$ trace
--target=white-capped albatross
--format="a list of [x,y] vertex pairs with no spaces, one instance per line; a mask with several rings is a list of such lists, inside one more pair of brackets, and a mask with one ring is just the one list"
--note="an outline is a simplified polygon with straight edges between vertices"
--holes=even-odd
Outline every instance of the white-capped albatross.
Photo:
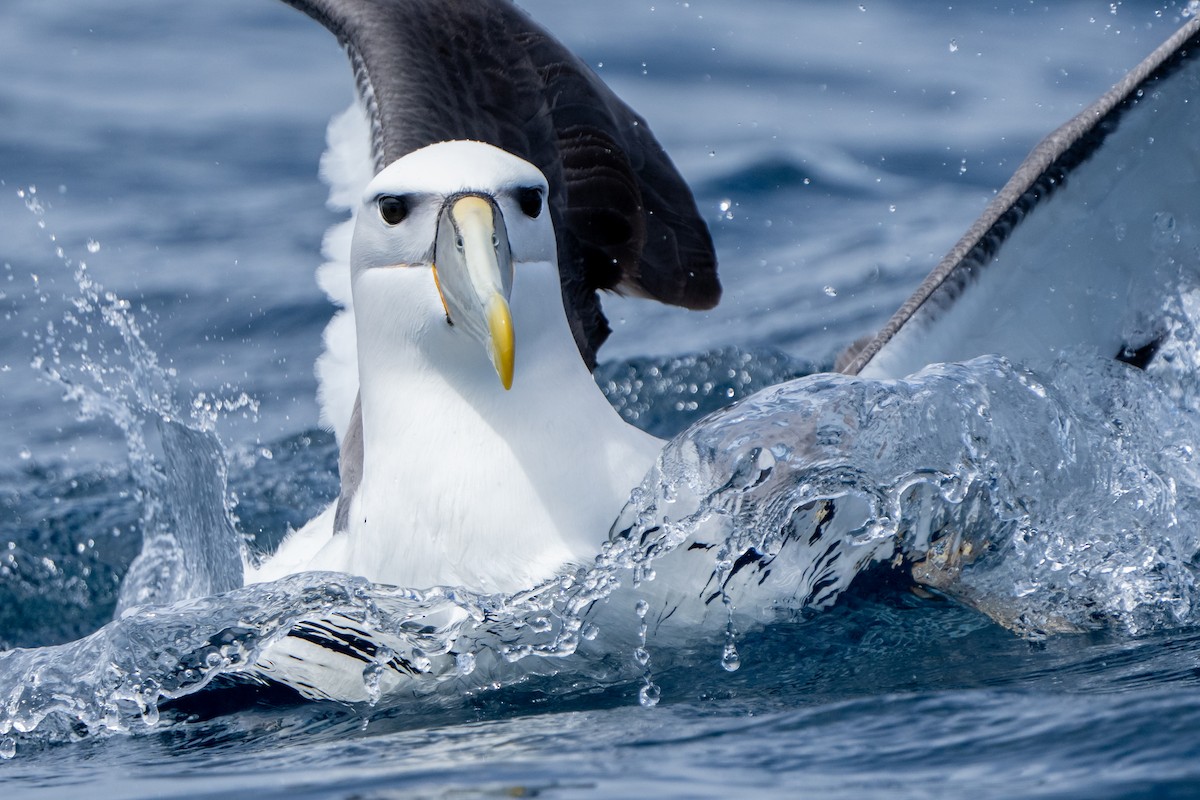
[[[609,332],[596,292],[612,290],[691,308],[710,308],[721,296],[712,241],[689,189],[645,124],[584,65],[508,0],[285,0],[333,30],[351,58],[364,120],[375,176],[364,188],[335,184],[338,195],[353,194],[353,239],[348,259],[349,297],[332,292],[346,307],[326,331],[327,348],[342,348],[318,366],[324,418],[339,434],[341,495],[336,503],[286,540],[271,557],[245,570],[248,583],[308,570],[334,570],[413,589],[445,585],[505,593],[531,588],[573,563],[593,560],[628,495],[654,461],[663,443],[622,421],[590,377],[596,351]],[[301,622],[260,654],[248,676],[283,683],[312,698],[369,700],[362,669],[377,660],[390,637],[337,614]],[[382,692],[396,686],[413,667],[392,658],[379,681]]]
[[357,214],[351,257],[351,277],[357,328],[360,437],[348,440],[349,462],[361,463],[360,472],[343,474],[343,494],[335,506],[288,539],[250,579],[258,582],[305,570],[335,570],[405,587],[464,586],[483,592],[512,592],[534,586],[568,564],[590,561],[632,489],[653,463],[663,443],[623,421],[598,389],[574,343],[560,297],[554,230],[544,204],[548,183],[536,167],[489,144],[457,141],[431,145],[399,159],[370,181]]
[[564,565],[594,556],[630,492],[651,465],[662,443],[624,422],[605,400],[589,373],[608,330],[596,292],[606,289],[694,308],[712,307],[721,295],[711,238],[688,188],[646,125],[584,65],[508,0],[285,0],[335,32],[351,59],[376,173],[356,204],[349,267],[354,337],[346,337],[346,317],[332,323],[326,344],[350,350],[331,360],[351,369],[322,369],[321,401],[341,444],[341,495],[335,505],[286,540],[272,557],[247,569],[248,581],[264,581],[302,570],[335,570],[412,588],[454,584],[485,592],[512,592],[551,577]]

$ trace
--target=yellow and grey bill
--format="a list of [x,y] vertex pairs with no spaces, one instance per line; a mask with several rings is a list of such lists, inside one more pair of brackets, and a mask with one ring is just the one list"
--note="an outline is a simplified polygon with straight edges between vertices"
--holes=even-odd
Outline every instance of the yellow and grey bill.
[[434,260],[434,278],[449,321],[475,337],[484,347],[505,389],[512,387],[515,360],[515,337],[508,301],[511,294],[513,271],[511,252],[502,213],[491,197],[479,194],[463,194],[449,199],[440,214]]

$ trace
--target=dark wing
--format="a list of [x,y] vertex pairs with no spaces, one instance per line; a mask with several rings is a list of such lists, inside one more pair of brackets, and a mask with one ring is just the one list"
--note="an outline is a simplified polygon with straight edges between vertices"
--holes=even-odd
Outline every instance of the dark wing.
[[859,350],[848,355],[845,373],[898,378],[935,362],[960,360],[996,352],[1025,362],[1047,363],[1068,347],[1085,345],[1134,363],[1145,363],[1157,344],[1165,294],[1172,289],[1183,260],[1200,270],[1200,63],[1200,20],[1194,18],[1101,98],[1038,145],[982,215],[882,330]]
[[538,165],[550,182],[550,207],[557,235],[564,298],[576,340],[589,366],[609,331],[595,292],[602,289],[644,296],[694,309],[711,308],[721,296],[711,238],[689,189],[645,123],[584,64],[508,0],[284,0],[330,28],[348,52],[371,123],[377,169],[427,144],[454,139],[473,139],[493,144]]

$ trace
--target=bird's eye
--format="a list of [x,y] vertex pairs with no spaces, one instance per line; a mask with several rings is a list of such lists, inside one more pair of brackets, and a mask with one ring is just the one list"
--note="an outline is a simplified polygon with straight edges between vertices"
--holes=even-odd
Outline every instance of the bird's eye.
[[540,188],[534,187],[526,187],[517,190],[517,200],[521,210],[524,214],[530,218],[536,218],[540,215],[542,208],[542,192]]
[[397,225],[407,217],[409,210],[408,200],[405,196],[383,195],[376,200],[381,218],[389,225]]

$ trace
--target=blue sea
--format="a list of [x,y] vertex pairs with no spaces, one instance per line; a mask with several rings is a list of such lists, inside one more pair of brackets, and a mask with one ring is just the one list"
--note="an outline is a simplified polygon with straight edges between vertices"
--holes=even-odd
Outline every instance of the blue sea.
[[[1133,548],[1114,576],[1095,567],[1080,540],[1058,540],[1052,569],[1077,577],[1050,597],[1036,567],[1007,562],[966,589],[924,590],[881,560],[835,597],[754,626],[713,619],[689,632],[647,636],[637,592],[665,580],[639,570],[569,651],[542,652],[509,670],[518,657],[480,639],[480,666],[401,696],[348,705],[213,688],[234,658],[224,650],[187,691],[166,687],[192,646],[274,610],[246,590],[114,616],[123,579],[146,539],[205,503],[249,545],[267,550],[337,496],[336,443],[319,425],[313,365],[334,308],[313,280],[325,230],[339,220],[316,173],[329,120],[353,101],[352,74],[332,35],[301,14],[272,0],[219,0],[182,4],[137,0],[6,0],[0,11],[0,782],[9,796],[125,798],[672,797],[1200,797],[1200,610],[1194,579],[1200,485],[1188,454],[1159,454],[1155,436],[1188,449],[1200,425],[1153,399],[1139,377],[1121,386],[1121,447],[1105,449],[1112,422],[1072,399],[1107,367],[1046,380],[1040,399],[1082,431],[1097,475],[1134,452],[1137,467],[1171,490],[1127,512],[1183,555],[1145,569]],[[604,302],[615,334],[601,351],[598,381],[625,415],[666,438],[755,389],[830,368],[840,349],[880,327],[977,216],[1035,143],[1104,92],[1198,9],[1183,2],[930,3],[769,0],[528,0],[520,5],[574,51],[647,120],[691,185],[716,241],[725,296],[713,312],[690,312],[623,297]],[[951,381],[994,399],[1036,380],[1013,366],[990,362],[933,373],[914,384],[918,400]],[[1095,511],[1075,484],[1024,482],[1057,515]],[[995,402],[1013,442],[1045,441],[1020,422],[1045,407]],[[383,598],[370,587],[338,582],[320,585],[344,604]],[[995,469],[1014,476],[1047,454],[1013,445],[1020,457]],[[760,420],[802,402],[789,395],[740,413]],[[1120,509],[1088,518],[1085,533],[1128,524]],[[819,384],[851,406],[854,385]],[[920,426],[898,415],[888,441]],[[256,647],[253,632],[236,634],[238,647]],[[968,505],[946,484],[946,504]]]

